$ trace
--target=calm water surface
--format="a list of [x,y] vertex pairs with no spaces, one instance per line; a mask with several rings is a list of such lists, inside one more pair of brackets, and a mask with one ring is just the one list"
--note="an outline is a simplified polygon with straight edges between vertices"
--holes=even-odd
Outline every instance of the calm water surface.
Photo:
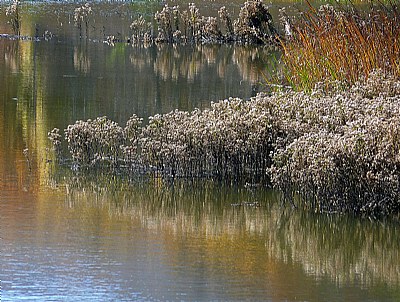
[[[47,41],[35,42],[0,38],[0,141],[1,297],[1,301],[141,301],[208,301],[212,300],[233,301],[400,301],[400,227],[398,222],[361,220],[350,217],[327,217],[292,209],[280,203],[278,193],[260,189],[252,190],[206,181],[168,183],[159,179],[149,181],[129,180],[108,175],[85,175],[56,167],[49,159],[47,132],[55,127],[63,128],[79,119],[86,119],[106,115],[122,124],[133,114],[146,117],[178,108],[188,110],[208,106],[209,102],[233,96],[248,98],[263,88],[259,70],[264,70],[275,54],[263,48],[220,46],[173,47],[169,46],[134,47],[121,43],[111,46],[93,41],[124,28],[133,13],[120,3],[98,5],[91,41],[80,40],[78,31],[68,21],[76,4],[49,3],[44,5],[25,5],[22,34],[30,35],[50,29],[57,37]],[[0,32],[9,33],[10,29],[4,19],[4,7],[0,6]],[[146,6],[135,6],[135,10],[149,12],[160,8],[156,2]],[[244,201],[259,202],[260,208],[231,206]],[[212,11],[216,2],[204,6]],[[233,2],[231,10],[237,10],[238,5]]]

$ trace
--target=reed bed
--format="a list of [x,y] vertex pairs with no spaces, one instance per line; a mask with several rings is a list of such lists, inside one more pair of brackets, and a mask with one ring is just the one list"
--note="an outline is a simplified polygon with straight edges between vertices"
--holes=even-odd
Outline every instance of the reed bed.
[[[270,95],[260,94],[248,101],[232,98],[211,104],[210,108],[188,112],[177,110],[166,114],[150,117],[148,124],[142,126],[142,119],[134,115],[124,128],[104,117],[86,121],[79,121],[65,129],[65,136],[72,159],[80,165],[88,167],[109,165],[132,174],[139,173],[149,174],[157,177],[186,178],[216,178],[236,182],[271,185],[285,193],[286,198],[295,201],[295,205],[307,207],[320,212],[351,212],[362,215],[389,215],[398,213],[400,209],[399,197],[400,153],[400,109],[399,104],[400,82],[376,72],[370,75],[368,80],[354,85],[347,91],[339,90],[333,82],[329,91],[317,87],[312,93],[296,92],[292,90],[277,92]],[[61,149],[55,130],[50,135],[56,148]]]
[[316,83],[327,80],[339,80],[350,85],[363,78],[368,77],[373,70],[382,70],[387,74],[397,77],[400,77],[400,19],[398,3],[393,1],[385,1],[386,5],[379,1],[372,1],[368,7],[361,7],[357,8],[353,5],[323,5],[316,9],[309,4],[309,10],[302,12],[301,17],[295,18],[284,17],[286,38],[280,40],[283,48],[283,55],[282,59],[285,66],[285,77],[289,84],[297,89],[310,91]]

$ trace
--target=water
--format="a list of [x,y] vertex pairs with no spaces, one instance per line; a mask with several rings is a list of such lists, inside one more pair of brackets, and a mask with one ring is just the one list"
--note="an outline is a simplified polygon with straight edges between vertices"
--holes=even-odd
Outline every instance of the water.
[[[75,4],[46,3],[42,6],[26,5],[29,9],[23,23],[22,34],[28,35],[46,28],[58,35],[55,40],[36,42],[0,38],[0,201],[2,258],[0,275],[2,301],[34,300],[47,301],[175,301],[241,301],[245,300],[288,301],[400,301],[400,246],[398,222],[364,220],[346,216],[336,217],[317,215],[282,205],[278,193],[258,188],[251,191],[241,187],[205,181],[169,183],[159,179],[149,181],[125,179],[108,175],[83,175],[54,165],[49,159],[47,132],[55,127],[63,128],[77,120],[105,115],[123,124],[132,113],[145,117],[177,108],[187,110],[208,106],[210,101],[235,96],[247,98],[263,88],[259,70],[266,67],[274,56],[268,49],[225,46],[149,47],[133,47],[120,43],[113,47],[93,41],[81,41],[76,28],[66,21]],[[103,22],[110,33],[122,26],[125,19],[115,18],[113,14],[104,14],[111,22],[106,22],[99,17],[97,22]],[[244,201],[259,202],[261,207],[231,206]],[[10,33],[1,9],[0,32]],[[110,11],[116,12],[122,4],[103,4]],[[150,11],[158,7],[153,3],[151,7],[139,9]],[[38,12],[47,11],[46,18]],[[101,37],[99,30],[93,38]]]

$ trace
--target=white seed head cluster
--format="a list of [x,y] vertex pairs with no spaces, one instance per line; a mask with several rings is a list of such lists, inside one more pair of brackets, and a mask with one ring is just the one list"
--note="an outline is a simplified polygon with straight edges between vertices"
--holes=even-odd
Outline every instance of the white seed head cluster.
[[5,11],[6,16],[12,16],[18,13],[18,6],[20,5],[20,1],[18,0],[14,0],[10,6],[6,7],[6,13]]
[[93,14],[92,8],[89,3],[85,3],[85,4],[79,7],[75,8],[74,13],[74,21],[76,26],[81,27],[83,23],[84,24],[88,25],[87,24],[91,15]]
[[82,36],[82,31],[84,25],[86,29],[86,37],[90,36],[89,35],[89,25],[90,17],[93,13],[92,7],[91,7],[89,3],[85,3],[85,4],[76,8],[75,9],[74,14],[74,18],[75,26],[77,26],[78,27],[80,32],[80,36]]
[[20,29],[21,23],[19,11],[20,3],[21,5],[20,0],[14,0],[6,9],[5,14],[8,20],[8,22],[12,27],[14,34],[19,35],[20,33]]
[[115,122],[110,120],[105,117],[99,117],[94,120],[78,121],[74,124],[68,126],[65,130],[65,140],[67,141],[69,151],[75,161],[85,164],[93,165],[102,162],[110,162],[114,164],[118,162],[122,155],[121,146],[128,140],[132,139],[134,134],[134,127],[133,117],[128,121],[127,128],[122,128]]
[[146,22],[146,21],[142,15],[140,17],[135,20],[131,23],[130,28],[132,31],[132,38],[131,42],[134,44],[140,42],[149,43],[148,38],[149,34],[151,31],[152,27],[150,22]]
[[364,83],[357,83],[348,91],[324,93],[320,91],[313,96],[295,93],[288,99],[286,95],[280,99],[281,128],[287,133],[287,140],[281,148],[277,149],[273,159],[274,164],[268,170],[275,185],[281,189],[299,193],[308,201],[312,200],[312,206],[320,211],[353,211],[370,215],[388,214],[399,211],[400,183],[400,122],[398,118],[400,111],[399,102],[400,91],[398,82],[392,79],[383,77],[381,73],[375,73]]

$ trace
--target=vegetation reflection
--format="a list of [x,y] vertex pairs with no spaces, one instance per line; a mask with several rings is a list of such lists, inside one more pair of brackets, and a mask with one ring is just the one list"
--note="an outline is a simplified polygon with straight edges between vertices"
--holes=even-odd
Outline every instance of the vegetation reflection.
[[[114,177],[111,181],[109,176],[101,174],[91,175],[74,174],[74,177],[68,177],[60,182],[57,178],[52,178],[53,186],[66,188],[68,207],[85,206],[107,207],[110,215],[123,215],[140,220],[143,226],[149,229],[160,229],[167,231],[175,237],[190,237],[196,234],[211,242],[215,241],[228,245],[232,244],[245,234],[260,248],[272,259],[289,263],[299,263],[306,274],[318,280],[328,278],[339,286],[357,285],[362,287],[375,286],[384,283],[390,286],[399,286],[400,269],[398,265],[400,258],[400,242],[396,239],[400,226],[396,223],[387,220],[384,224],[368,220],[357,220],[349,216],[332,216],[318,215],[281,206],[279,194],[255,188],[237,187],[210,181],[182,181],[166,182],[160,178],[145,181],[139,179],[129,181],[120,177]],[[261,206],[257,207],[243,205],[237,206],[240,201],[258,201]]]

